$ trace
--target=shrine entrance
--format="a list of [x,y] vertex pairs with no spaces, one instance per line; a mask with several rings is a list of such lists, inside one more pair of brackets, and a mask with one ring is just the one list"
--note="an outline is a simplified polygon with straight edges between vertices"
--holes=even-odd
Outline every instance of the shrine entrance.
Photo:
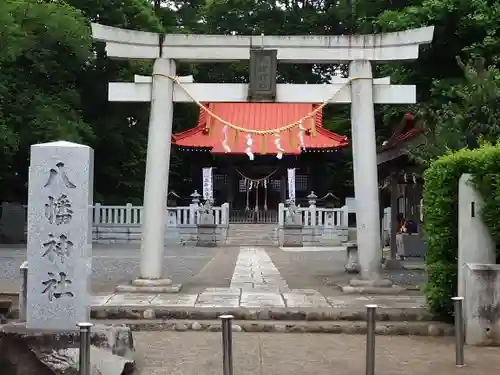
[[278,222],[278,204],[282,201],[281,178],[280,169],[275,167],[263,167],[257,168],[235,169],[237,186],[230,186],[235,191],[233,203],[230,213],[230,223],[259,223],[261,224]]
[[[379,189],[374,104],[403,104],[416,102],[415,85],[392,85],[389,77],[377,78],[373,76],[373,63],[400,60],[415,60],[419,54],[419,46],[432,42],[434,27],[429,27],[378,35],[281,36],[156,34],[115,28],[92,23],[93,40],[106,43],[106,53],[109,58],[155,60],[152,77],[136,76],[133,82],[111,82],[108,93],[110,101],[133,102],[151,102],[144,196],[141,254],[141,273],[136,285],[160,285],[172,285],[171,279],[162,279],[165,240],[166,204],[172,143],[180,149],[193,149],[199,153],[245,155],[252,161],[270,154],[275,155],[276,163],[295,157],[298,164],[306,154],[320,151],[333,152],[348,145],[347,139],[322,127],[322,109],[330,103],[351,103],[351,115],[353,170],[356,205],[357,240],[361,278],[370,282],[377,281],[383,277],[381,271]],[[194,83],[192,76],[178,77],[176,67],[179,62],[243,61],[250,60],[250,84],[234,83]],[[330,84],[293,84],[276,82],[278,62],[292,64],[340,64],[348,70],[348,77],[332,77]],[[197,127],[172,135],[173,105],[177,102],[195,102],[201,110]],[[291,201],[295,202],[295,170],[290,165],[287,183]],[[256,189],[257,209],[261,200]],[[243,192],[246,200],[247,192],[237,191],[240,198]],[[253,192],[249,188],[248,201]]]

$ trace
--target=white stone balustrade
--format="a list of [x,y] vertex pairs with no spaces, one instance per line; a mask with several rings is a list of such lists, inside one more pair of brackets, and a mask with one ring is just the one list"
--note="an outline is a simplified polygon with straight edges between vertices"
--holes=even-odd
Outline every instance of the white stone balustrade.
[[[296,210],[301,217],[301,221],[303,225],[302,233],[304,246],[336,246],[340,245],[348,240],[348,213],[354,211],[346,205],[340,208],[329,208],[317,207],[314,203],[307,207],[297,207]],[[280,203],[278,207],[278,221],[279,243],[284,244],[284,236],[283,231],[287,209],[283,203]]]
[[[93,208],[93,241],[106,243],[113,242],[140,242],[142,231],[143,207],[130,204],[111,206],[103,205],[96,203]],[[199,222],[198,206],[194,203],[189,206],[167,207],[167,222],[165,232],[165,241],[190,243],[196,241],[196,226]],[[227,230],[229,223],[229,204],[225,203],[219,207],[213,207],[213,214],[215,219],[215,223],[219,228],[221,240],[227,238]]]
[[[125,224],[138,225],[142,224],[142,218],[143,206],[135,206],[130,203],[119,206],[109,206],[96,203],[93,208],[93,224],[96,225],[106,224],[125,225]],[[186,225],[195,224],[197,223],[192,221],[194,217],[199,217],[196,211],[193,207],[187,206],[181,206],[177,207],[167,207],[168,213],[175,213],[178,225]],[[219,207],[213,207],[213,212],[215,219],[215,223],[219,225],[227,224],[227,211],[229,207],[228,202]]]

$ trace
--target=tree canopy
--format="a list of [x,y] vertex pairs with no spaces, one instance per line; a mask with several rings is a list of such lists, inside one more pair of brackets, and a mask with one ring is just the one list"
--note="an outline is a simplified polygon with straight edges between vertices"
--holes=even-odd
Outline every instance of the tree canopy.
[[[103,46],[91,40],[90,22],[138,30],[175,33],[323,35],[397,31],[421,26],[436,25],[434,43],[422,49],[420,59],[410,63],[395,63],[376,67],[378,76],[390,75],[394,82],[417,85],[419,103],[415,106],[381,106],[377,108],[377,132],[380,143],[390,135],[394,124],[410,109],[426,129],[427,145],[413,155],[422,163],[451,149],[464,147],[467,133],[494,142],[498,137],[500,129],[498,122],[500,0],[292,0],[279,2],[266,0],[163,0],[158,11],[149,0],[5,0],[0,3],[0,144],[4,151],[0,156],[0,192],[4,201],[25,199],[30,144],[62,139],[89,144],[95,149],[96,160],[95,171],[96,201],[121,204],[127,201],[139,203],[142,199],[147,141],[148,104],[110,103],[107,99],[107,85],[109,81],[132,80],[133,74],[148,74],[152,65],[147,62],[114,61],[106,58]],[[241,82],[247,79],[247,64],[184,64],[178,68],[182,74],[194,74],[196,80],[206,82]],[[325,82],[337,69],[345,70],[345,66],[280,65],[278,78],[280,82],[309,83]],[[350,136],[349,107],[327,106],[324,116],[325,126],[341,134]],[[194,126],[199,111],[192,105],[178,105],[175,112],[174,131]],[[352,175],[347,152],[345,161],[335,181],[345,181],[340,190],[348,189]],[[173,154],[172,173],[182,176],[185,168],[182,155]],[[182,178],[171,179],[173,184],[182,185]]]

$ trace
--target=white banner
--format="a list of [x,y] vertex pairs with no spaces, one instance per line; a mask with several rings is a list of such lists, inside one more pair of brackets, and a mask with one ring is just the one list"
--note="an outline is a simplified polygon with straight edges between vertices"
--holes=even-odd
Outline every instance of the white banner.
[[213,199],[213,182],[212,171],[212,167],[208,167],[210,168],[203,168],[203,176],[202,180],[203,186],[203,198],[204,200],[209,199]]
[[296,195],[295,194],[295,168],[289,168],[288,170],[287,168],[288,184],[288,195],[289,199],[295,200]]

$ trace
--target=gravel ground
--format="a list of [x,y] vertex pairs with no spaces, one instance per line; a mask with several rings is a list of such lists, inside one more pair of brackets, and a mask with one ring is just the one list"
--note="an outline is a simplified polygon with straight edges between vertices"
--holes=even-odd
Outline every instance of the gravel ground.
[[[112,292],[117,284],[130,281],[139,275],[140,265],[140,251],[137,246],[125,245],[100,245],[94,244],[93,249],[92,276],[92,288],[94,293]],[[200,248],[184,246],[182,247],[169,247],[165,248],[163,267],[163,275],[171,277],[174,283],[181,283],[200,272],[207,263],[217,254],[218,248]],[[26,248],[1,247],[0,252],[0,288],[2,292],[11,291],[10,289],[18,290],[19,276],[19,267],[26,258]]]
[[[235,333],[233,337],[234,363],[234,373],[238,375],[333,375],[359,375],[365,373],[365,336],[343,335],[244,333]],[[490,375],[497,372],[500,365],[500,348],[488,348],[466,347],[465,354],[467,367],[455,368],[453,338],[391,337],[382,336],[376,338],[376,374],[391,375],[426,375],[435,373],[441,375],[469,374],[480,375]],[[139,363],[143,370],[141,375],[218,375],[222,374],[221,333],[212,333],[136,332],[133,337],[141,359]]]

